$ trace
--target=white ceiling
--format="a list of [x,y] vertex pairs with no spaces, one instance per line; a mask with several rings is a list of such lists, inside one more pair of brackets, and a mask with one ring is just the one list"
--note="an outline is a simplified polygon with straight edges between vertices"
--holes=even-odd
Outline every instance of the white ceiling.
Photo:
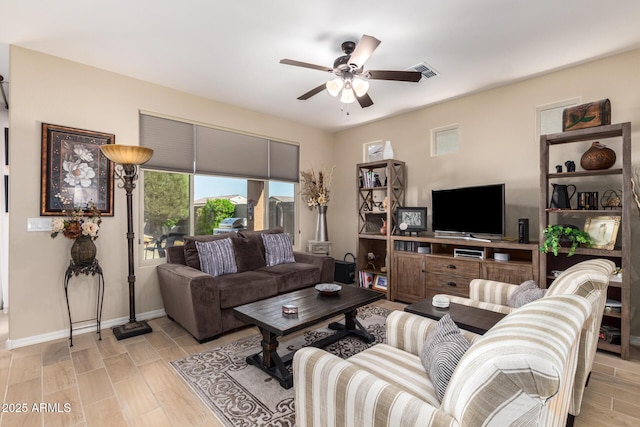
[[[330,131],[342,129],[565,67],[640,47],[640,0],[400,0],[388,2],[326,0],[322,1],[264,0],[219,1],[213,0],[114,0],[108,1],[66,0],[0,0],[0,72],[8,81],[8,43],[79,62],[219,101],[278,116]],[[303,102],[295,98],[331,78],[330,73],[278,64],[282,58],[329,66],[341,55],[340,44],[347,40],[357,41],[363,34],[374,36],[383,41],[366,64],[365,69],[403,69],[425,62],[439,72],[440,76],[416,83],[371,81],[369,93],[375,104],[362,110],[357,103],[344,106],[325,91]]]

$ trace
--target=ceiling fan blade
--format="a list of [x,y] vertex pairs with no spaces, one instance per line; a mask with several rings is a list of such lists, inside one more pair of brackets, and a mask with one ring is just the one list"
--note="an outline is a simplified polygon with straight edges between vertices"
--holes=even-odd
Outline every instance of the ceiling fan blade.
[[366,108],[374,104],[370,96],[366,93],[364,95],[360,97],[356,97],[358,101],[358,102],[362,108]]
[[297,98],[299,100],[306,100],[315,95],[326,89],[326,83],[324,83],[320,85],[302,95]]
[[398,81],[417,82],[421,79],[422,75],[419,71],[398,71],[376,70],[368,70],[365,74],[369,79],[378,80],[391,80]]
[[363,35],[361,39],[357,44],[355,49],[352,53],[349,59],[349,64],[354,64],[357,69],[361,68],[381,42],[381,41],[371,36]]
[[333,72],[333,68],[328,67],[309,63],[298,61],[287,59],[282,59],[279,63],[283,64],[301,67],[319,70],[329,72]]

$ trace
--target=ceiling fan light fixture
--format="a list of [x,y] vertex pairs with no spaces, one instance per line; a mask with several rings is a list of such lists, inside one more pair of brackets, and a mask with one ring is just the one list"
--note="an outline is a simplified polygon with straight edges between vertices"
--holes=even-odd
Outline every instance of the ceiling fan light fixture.
[[330,95],[335,97],[339,94],[342,89],[344,85],[343,80],[340,78],[336,78],[332,80],[331,80],[326,83],[326,88]]
[[369,88],[369,82],[365,80],[358,78],[354,78],[352,81],[352,86],[356,96],[360,97],[366,94]]
[[346,87],[342,90],[341,101],[341,102],[346,104],[355,102],[356,98],[354,92],[351,88],[346,88]]

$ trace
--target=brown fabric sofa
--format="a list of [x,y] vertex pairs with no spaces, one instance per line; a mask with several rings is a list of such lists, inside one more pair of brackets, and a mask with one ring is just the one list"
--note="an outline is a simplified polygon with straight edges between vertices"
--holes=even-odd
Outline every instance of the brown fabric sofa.
[[[182,326],[200,342],[208,341],[223,333],[245,325],[233,315],[233,307],[325,282],[332,282],[334,274],[334,258],[294,251],[295,262],[266,267],[265,251],[261,235],[265,233],[283,233],[281,227],[262,231],[244,231],[215,235],[184,237],[184,246],[167,247],[167,263],[157,266],[161,294],[167,315]],[[232,238],[238,272],[214,277],[201,271],[195,241],[204,242],[227,238]]]

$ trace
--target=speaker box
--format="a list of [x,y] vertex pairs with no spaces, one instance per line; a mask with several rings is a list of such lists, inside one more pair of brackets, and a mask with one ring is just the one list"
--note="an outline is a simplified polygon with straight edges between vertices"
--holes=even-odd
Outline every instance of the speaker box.
[[521,243],[529,243],[529,219],[527,218],[522,218],[518,220],[518,242]]

